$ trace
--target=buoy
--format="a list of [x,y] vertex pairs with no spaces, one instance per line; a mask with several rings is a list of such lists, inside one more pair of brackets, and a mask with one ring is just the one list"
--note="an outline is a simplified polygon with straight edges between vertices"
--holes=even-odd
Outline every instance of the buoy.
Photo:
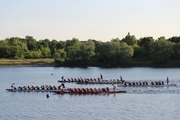
[[49,98],[49,94],[47,94],[46,97]]

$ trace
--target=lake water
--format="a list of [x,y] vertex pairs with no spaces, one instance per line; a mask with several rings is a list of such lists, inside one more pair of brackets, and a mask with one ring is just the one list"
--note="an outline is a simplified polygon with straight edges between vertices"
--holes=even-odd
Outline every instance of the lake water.
[[[114,120],[179,120],[180,118],[180,68],[155,68],[143,67],[121,68],[101,68],[97,67],[79,68],[70,68],[62,67],[58,68],[52,67],[15,67],[11,68],[10,67],[6,68],[0,68],[0,91],[1,95],[0,100],[0,119],[5,120],[40,120],[44,119],[49,120]],[[10,88],[11,84],[15,82],[15,86],[28,86],[33,83],[33,85],[37,86],[44,85],[54,85],[58,86],[60,83],[56,82],[63,76],[66,78],[96,78],[100,77],[100,74],[102,74],[104,79],[117,79],[121,76],[128,81],[156,81],[161,80],[166,81],[166,77],[168,76],[170,80],[170,83],[178,84],[178,86],[170,87],[116,87],[119,89],[128,91],[122,94],[98,95],[55,95],[52,93],[48,93],[50,96],[48,99],[46,96],[47,93],[40,92],[10,92],[6,91],[6,88]],[[72,83],[65,83],[65,87],[113,87],[110,85],[83,85]]]

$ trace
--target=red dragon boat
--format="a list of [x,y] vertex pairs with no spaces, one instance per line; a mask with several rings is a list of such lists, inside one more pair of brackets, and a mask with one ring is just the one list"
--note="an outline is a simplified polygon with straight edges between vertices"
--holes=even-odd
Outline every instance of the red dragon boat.
[[68,94],[66,93],[71,94],[109,94],[122,93],[126,93],[126,91],[122,90],[118,90],[110,89],[108,87],[104,88],[75,88],[63,89],[60,91],[51,91],[57,94]]

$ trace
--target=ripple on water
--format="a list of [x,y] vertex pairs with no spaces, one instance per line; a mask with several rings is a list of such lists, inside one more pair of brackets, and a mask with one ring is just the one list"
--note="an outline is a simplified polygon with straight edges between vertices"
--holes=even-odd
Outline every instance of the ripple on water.
[[[179,69],[170,69],[166,69],[140,68],[109,69],[92,68],[88,69],[72,69],[68,68],[68,70],[65,68],[51,68],[26,68],[0,69],[0,82],[1,80],[0,89],[1,96],[0,103],[1,108],[0,111],[0,118],[3,120],[15,120],[13,119],[22,120],[35,120],[50,119],[57,120],[61,119],[66,120],[114,120],[155,120],[179,120],[180,116],[180,106],[179,102],[180,86],[172,87],[117,87],[117,89],[125,90],[128,92],[124,94],[98,95],[54,95],[49,93],[50,97],[46,98],[46,93],[20,92],[22,93],[16,92],[17,93],[6,92],[5,89],[11,85],[14,81],[18,85],[28,85],[41,76],[46,75],[46,76],[36,82],[38,85],[45,84],[53,84],[57,85],[57,78],[61,77],[60,73],[68,77],[78,76],[88,76],[92,77],[88,72],[92,72],[93,77],[96,77],[101,73],[107,73],[103,77],[112,78],[115,76],[119,76],[119,73],[121,73],[125,79],[139,79],[150,78],[154,79],[158,77],[163,78],[166,72],[170,78],[175,78],[180,77],[176,74],[179,72]],[[113,87],[110,85],[79,85],[72,83],[66,84],[67,87]],[[180,84],[180,79],[171,79],[171,82],[175,83]],[[54,73],[52,77],[51,73]],[[140,75],[136,73],[142,73]]]

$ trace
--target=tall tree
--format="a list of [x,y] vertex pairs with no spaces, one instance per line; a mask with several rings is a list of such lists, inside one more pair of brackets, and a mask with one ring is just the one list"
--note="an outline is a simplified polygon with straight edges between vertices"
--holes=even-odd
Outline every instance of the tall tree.
[[56,50],[57,50],[57,42],[58,44],[57,40],[52,40],[49,47],[50,47],[52,57],[54,55]]
[[134,57],[138,57],[147,58],[147,59],[151,58],[150,55],[150,48],[152,44],[154,41],[153,37],[143,37],[145,38],[140,38],[139,42],[138,40],[138,44],[139,46],[134,47],[136,46],[132,47],[134,48]]
[[125,42],[115,41],[111,41],[113,42],[107,42],[101,45],[101,51],[99,51],[99,57],[98,55],[99,62],[104,62],[102,63],[116,65],[127,63],[129,59],[133,56],[133,49],[130,45],[129,47]]
[[180,63],[180,43],[175,43],[173,50],[174,51],[173,55],[173,59],[178,60]]
[[162,64],[166,64],[170,56],[171,56],[173,52],[173,47],[175,45],[171,42],[164,39],[166,38],[162,37],[161,37],[152,44],[151,53],[151,57],[154,63]]
[[80,55],[81,53],[81,59],[86,62],[87,62],[87,60],[91,58],[91,57],[95,55],[95,54],[94,50],[95,52],[95,46],[94,42],[90,41],[86,42],[83,42],[80,47],[81,50]]
[[27,42],[27,46],[29,51],[31,51],[38,50],[37,41],[31,36],[26,36],[25,39]]
[[126,37],[122,39],[122,42],[124,42],[131,46],[135,45],[137,41],[136,42],[136,37],[134,35],[130,35],[130,33],[127,34],[129,35],[124,36]]
[[175,36],[170,38],[167,40],[175,43],[179,43],[180,41],[180,35],[179,37]]
[[80,49],[81,43],[78,39],[74,38],[71,40],[67,40],[66,42],[66,46],[65,50],[67,53],[67,58],[69,61],[73,61],[70,63],[76,63],[74,62],[80,59]]
[[66,51],[63,50],[65,49],[60,49],[56,50],[56,51],[54,55],[54,58],[55,62],[60,64],[66,60],[66,54],[67,56]]

